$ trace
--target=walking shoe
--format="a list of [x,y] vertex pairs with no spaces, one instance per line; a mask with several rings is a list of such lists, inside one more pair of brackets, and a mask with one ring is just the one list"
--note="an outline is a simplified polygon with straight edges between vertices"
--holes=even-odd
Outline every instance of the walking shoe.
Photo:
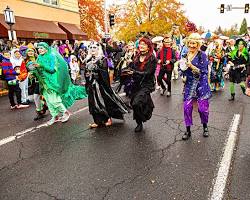
[[37,113],[37,116],[32,120],[36,121],[45,117],[42,113]]
[[163,95],[164,95],[164,94],[166,90],[166,87],[165,89],[161,89],[161,93],[159,94]]
[[167,92],[167,97],[170,97],[171,96],[171,92]]
[[204,138],[205,137],[209,137],[209,133],[208,128],[204,128],[203,133]]
[[17,108],[17,105],[12,106],[10,107],[11,109],[12,110]]
[[234,101],[235,99],[235,94],[231,94],[231,98],[227,100],[231,101]]
[[65,111],[63,115],[60,119],[60,121],[63,123],[67,122],[69,119],[70,115],[67,110],[66,113]]
[[88,127],[93,128],[97,128],[98,126],[98,124],[94,123],[88,125],[90,126]]
[[188,140],[191,136],[191,132],[185,132],[183,136],[182,135],[182,140]]
[[52,117],[47,123],[47,125],[50,125],[48,126],[52,125],[57,122],[60,121],[58,116],[54,117]]
[[141,132],[143,128],[143,124],[142,123],[138,123],[137,126],[134,131],[137,132]]
[[28,108],[30,106],[28,105],[19,104],[18,106],[17,104],[17,109]]

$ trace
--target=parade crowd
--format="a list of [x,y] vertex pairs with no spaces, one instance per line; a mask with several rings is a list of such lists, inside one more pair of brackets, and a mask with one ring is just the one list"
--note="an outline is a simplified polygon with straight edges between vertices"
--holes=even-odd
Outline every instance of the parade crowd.
[[[185,38],[181,35],[178,25],[174,25],[171,32],[160,37],[153,38],[145,34],[139,35],[137,39],[128,43],[114,41],[110,38],[103,38],[100,42],[94,41],[87,43],[76,41],[72,44],[68,41],[55,41],[50,44],[43,42],[33,42],[20,44],[16,41],[0,41],[0,78],[6,81],[9,92],[10,110],[28,108],[30,103],[35,102],[36,112],[35,121],[43,118],[48,110],[52,117],[47,123],[51,125],[57,122],[68,122],[70,115],[68,109],[76,100],[88,98],[89,112],[94,119],[89,128],[98,128],[112,125],[112,118],[123,120],[125,114],[132,110],[136,125],[135,132],[142,132],[143,124],[152,117],[154,105],[151,95],[153,91],[160,89],[160,95],[171,98],[172,87],[171,82],[181,78],[183,86],[183,108],[186,131],[182,137],[183,141],[189,139],[191,133],[193,104],[197,102],[204,138],[209,136],[208,124],[209,116],[209,100],[213,93],[224,89],[225,81],[229,81],[230,96],[228,101],[234,101],[236,97],[235,85],[239,85],[244,95],[250,96],[250,38],[248,34],[225,39],[215,36],[205,40],[197,33],[192,33]],[[125,102],[119,95],[120,90],[124,91],[129,102]]]

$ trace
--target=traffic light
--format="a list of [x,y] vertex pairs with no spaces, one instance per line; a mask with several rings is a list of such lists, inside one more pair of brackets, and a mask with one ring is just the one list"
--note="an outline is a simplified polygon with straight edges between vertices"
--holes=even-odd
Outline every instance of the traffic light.
[[249,13],[249,4],[245,4],[245,13]]
[[220,9],[220,13],[224,13],[225,5],[226,4],[221,4]]
[[110,27],[113,27],[111,26],[115,25],[115,15],[113,14],[109,14],[109,19]]

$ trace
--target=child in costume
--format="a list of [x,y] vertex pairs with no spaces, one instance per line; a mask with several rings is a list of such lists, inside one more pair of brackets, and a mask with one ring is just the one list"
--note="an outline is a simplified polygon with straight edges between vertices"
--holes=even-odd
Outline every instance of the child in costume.
[[[73,85],[70,78],[67,64],[64,60],[62,56],[54,49],[50,48],[48,44],[44,42],[40,42],[38,45],[38,49],[39,55],[36,62],[35,66],[38,74],[38,78],[40,86],[41,93],[45,98],[49,110],[53,118],[48,122],[48,125],[51,125],[58,121],[67,122],[69,118],[69,113],[67,110],[68,107],[72,106],[75,101],[76,100],[85,98],[87,96],[86,94],[85,87],[81,86],[77,86]],[[62,117],[58,118],[61,113]]]
[[72,81],[75,85],[76,81],[76,80],[80,70],[79,65],[77,61],[77,59],[75,55],[71,55],[70,58],[70,62],[69,64],[71,76]]

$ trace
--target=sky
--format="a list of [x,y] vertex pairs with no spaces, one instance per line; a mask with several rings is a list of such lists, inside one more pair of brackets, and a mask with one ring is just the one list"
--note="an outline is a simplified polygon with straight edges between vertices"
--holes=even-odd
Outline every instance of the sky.
[[[211,31],[215,30],[219,25],[223,28],[229,28],[233,25],[237,23],[239,28],[245,16],[246,20],[247,18],[248,27],[250,27],[250,13],[246,14],[244,13],[244,9],[240,10],[225,11],[225,13],[221,14],[219,9],[218,9],[222,3],[226,5],[231,5],[234,7],[244,7],[246,3],[250,3],[250,0],[178,0],[185,5],[183,5],[183,10],[185,11],[186,15],[189,19],[190,20],[195,23],[197,27],[202,26],[207,30],[211,30]],[[108,5],[115,3],[117,4],[126,2],[126,0],[106,0]]]

